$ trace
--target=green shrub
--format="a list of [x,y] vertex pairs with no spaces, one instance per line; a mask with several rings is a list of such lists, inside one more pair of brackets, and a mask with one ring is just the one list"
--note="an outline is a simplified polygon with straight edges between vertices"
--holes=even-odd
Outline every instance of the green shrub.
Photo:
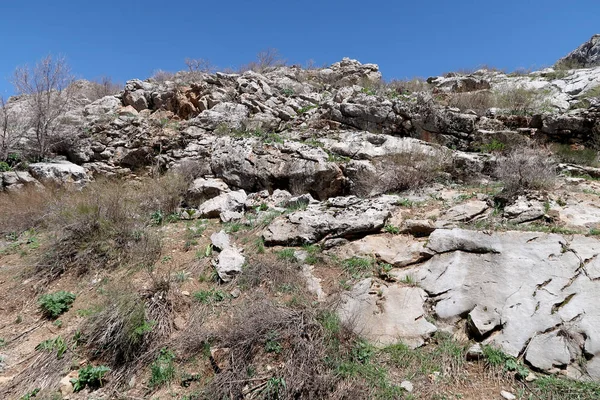
[[56,318],[60,315],[69,310],[76,297],[76,295],[72,293],[64,291],[57,292],[40,296],[39,301],[40,306],[45,316],[49,318]]
[[174,364],[175,354],[171,351],[165,348],[160,350],[160,353],[156,360],[152,363],[151,368],[151,378],[149,383],[151,387],[155,388],[171,381],[175,378],[175,368]]
[[79,392],[87,386],[93,389],[98,388],[102,386],[102,380],[105,374],[109,372],[111,369],[103,365],[97,366],[89,365],[85,367],[80,369],[78,373],[78,378],[69,380],[73,385],[74,392]]
[[2,161],[1,163],[0,161],[0,172],[4,172],[11,171],[12,169],[8,163]]

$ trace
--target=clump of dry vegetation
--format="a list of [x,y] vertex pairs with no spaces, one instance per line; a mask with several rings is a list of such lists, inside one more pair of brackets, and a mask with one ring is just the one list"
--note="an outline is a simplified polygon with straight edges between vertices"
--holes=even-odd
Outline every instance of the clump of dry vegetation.
[[[397,192],[413,189],[438,180],[447,178],[446,170],[452,165],[451,155],[441,148],[437,151],[415,147],[404,152],[378,157],[370,160],[374,167],[370,168],[366,163],[356,162],[351,163],[353,170],[348,169],[347,174],[351,177],[352,183],[351,192],[361,196],[370,196],[382,193]],[[377,174],[376,171],[384,171]]]
[[504,183],[503,196],[513,198],[529,190],[549,190],[554,186],[557,174],[555,161],[551,157],[538,149],[524,147],[519,149],[516,149],[497,161],[496,172],[496,176]]

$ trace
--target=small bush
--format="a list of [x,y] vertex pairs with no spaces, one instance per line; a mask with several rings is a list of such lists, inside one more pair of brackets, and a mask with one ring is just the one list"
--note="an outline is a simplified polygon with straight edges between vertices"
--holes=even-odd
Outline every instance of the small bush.
[[[86,334],[88,346],[96,357],[100,357],[115,368],[124,367],[135,361],[149,348],[153,341],[171,332],[161,333],[165,324],[169,325],[172,315],[168,312],[161,315],[151,310],[156,296],[149,296],[146,301],[128,288],[118,288],[111,291],[101,311],[91,316],[83,330]],[[163,292],[162,297],[166,297]]]
[[174,364],[175,354],[170,350],[162,348],[156,360],[151,364],[151,378],[149,383],[152,388],[156,388],[172,381],[175,377],[175,368]]
[[78,378],[69,380],[73,385],[74,392],[79,392],[87,386],[93,389],[98,388],[102,386],[102,380],[105,374],[112,370],[104,365],[96,366],[89,365],[85,367],[80,369],[78,373]]
[[60,291],[55,293],[43,295],[39,299],[39,303],[42,310],[45,316],[49,318],[56,318],[65,312],[69,310],[76,297],[76,295],[72,293],[64,291]]
[[503,193],[510,197],[514,197],[528,190],[550,190],[554,185],[556,177],[556,167],[553,159],[539,150],[528,148],[521,148],[513,151],[506,156],[498,160],[496,168],[496,174],[504,185]]
[[495,96],[496,107],[506,110],[511,114],[526,116],[540,111],[544,105],[544,92],[534,89],[530,89],[524,86],[519,86],[517,87],[509,87],[497,92]]

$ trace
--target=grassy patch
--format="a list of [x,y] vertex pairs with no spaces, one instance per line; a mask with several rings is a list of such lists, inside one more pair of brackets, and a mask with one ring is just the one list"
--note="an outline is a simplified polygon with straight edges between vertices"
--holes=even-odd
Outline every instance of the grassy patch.
[[364,257],[353,257],[342,261],[342,268],[347,275],[354,279],[359,279],[363,277],[369,276],[373,269],[375,262],[372,258]]

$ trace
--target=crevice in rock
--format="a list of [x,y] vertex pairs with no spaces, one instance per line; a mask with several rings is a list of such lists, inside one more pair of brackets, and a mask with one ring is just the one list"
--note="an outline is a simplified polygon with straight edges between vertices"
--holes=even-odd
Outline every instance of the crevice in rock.
[[551,309],[551,314],[554,314],[569,303],[576,294],[575,293],[571,293],[573,294],[570,294],[562,301],[554,304]]

